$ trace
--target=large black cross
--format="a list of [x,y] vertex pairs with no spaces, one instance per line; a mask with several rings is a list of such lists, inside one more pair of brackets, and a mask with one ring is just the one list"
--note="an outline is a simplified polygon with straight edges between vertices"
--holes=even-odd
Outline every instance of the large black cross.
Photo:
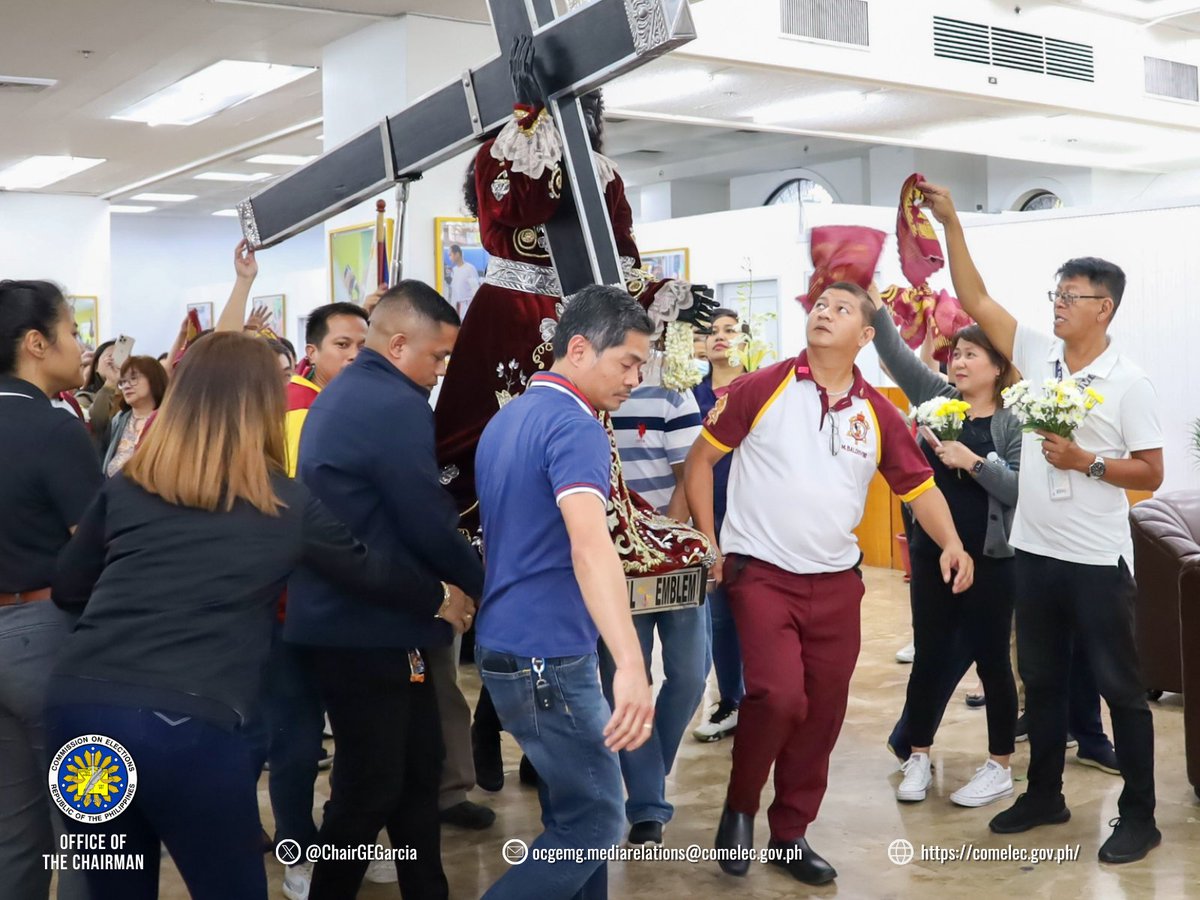
[[555,19],[553,0],[487,0],[502,54],[340,145],[238,204],[244,236],[255,249],[272,246],[448,159],[497,132],[511,117],[515,101],[507,57],[518,34],[533,36],[537,76],[560,131],[564,146],[563,175],[570,186],[547,230],[551,258],[566,296],[591,283],[623,285],[622,271],[579,97],[696,37],[687,0],[593,0]]

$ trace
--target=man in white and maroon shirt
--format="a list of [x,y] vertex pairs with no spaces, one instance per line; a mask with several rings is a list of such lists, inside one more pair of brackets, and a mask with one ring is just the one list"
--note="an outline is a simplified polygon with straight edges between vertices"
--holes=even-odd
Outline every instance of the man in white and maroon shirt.
[[[753,846],[753,821],[771,766],[775,766],[775,800],[768,812],[772,849],[799,851],[777,861],[802,883],[823,884],[835,879],[837,871],[807,845],[806,828],[815,819],[826,788],[829,758],[845,716],[849,683],[860,648],[861,554],[853,531],[861,519],[871,478],[878,470],[943,551],[940,568],[957,593],[971,586],[974,568],[953,525],[950,511],[899,411],[866,382],[854,363],[858,351],[873,339],[872,306],[868,293],[853,283],[835,283],[820,296],[807,321],[807,350],[801,355],[740,378],[710,413],[688,460],[684,484],[695,523],[726,556],[714,566],[714,577],[725,584],[741,642],[746,690],[734,746],[731,778],[716,841],[717,849],[749,851]],[[712,466],[732,451],[728,509],[719,540],[713,532]],[[720,861],[722,870],[743,876],[750,866],[748,858]]]

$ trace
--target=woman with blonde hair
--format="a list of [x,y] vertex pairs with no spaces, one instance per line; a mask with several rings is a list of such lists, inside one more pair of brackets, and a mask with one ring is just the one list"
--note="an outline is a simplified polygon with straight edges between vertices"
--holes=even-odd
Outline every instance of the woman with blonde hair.
[[[124,854],[142,854],[145,870],[87,872],[94,899],[138,900],[157,896],[159,841],[166,845],[194,899],[235,900],[266,897],[253,752],[244,730],[269,648],[275,604],[291,572],[303,564],[382,603],[417,597],[423,613],[434,616],[443,598],[442,585],[410,559],[385,560],[369,552],[298,483],[285,477],[284,396],[276,358],[265,342],[242,334],[213,334],[193,344],[177,368],[153,428],[124,469],[106,483],[60,557],[53,602],[83,614],[64,647],[47,694],[48,745],[55,750],[80,735],[104,736],[122,746],[136,765],[137,784],[132,801],[119,816],[105,821],[104,814],[122,799],[120,780],[97,801],[64,764],[57,776],[58,789],[76,811],[68,829],[125,835]],[[101,750],[119,761],[119,751]]]

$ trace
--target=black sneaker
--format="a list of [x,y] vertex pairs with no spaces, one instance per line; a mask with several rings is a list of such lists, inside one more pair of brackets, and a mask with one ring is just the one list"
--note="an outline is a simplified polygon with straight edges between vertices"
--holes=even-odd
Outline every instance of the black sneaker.
[[694,739],[700,742],[714,742],[736,731],[738,716],[738,707],[722,699],[718,704],[708,719],[692,732]]
[[643,821],[635,824],[631,827],[627,841],[631,845],[641,845],[649,843],[662,845],[663,841],[663,823],[655,821]]
[[1013,806],[993,818],[988,825],[992,832],[1000,834],[1010,834],[1023,832],[1042,825],[1066,823],[1070,818],[1070,812],[1065,803],[1065,799],[1061,793],[1051,801],[1031,799],[1028,792],[1019,796]]
[[1028,728],[1026,715],[1023,711],[1019,716],[1016,722],[1015,739],[1016,742],[1024,742],[1028,740]]
[[1075,759],[1081,764],[1096,768],[1111,775],[1120,775],[1120,768],[1115,751],[1111,743],[1106,743],[1098,748],[1078,749]]
[[1109,825],[1114,828],[1113,834],[1107,839],[1098,852],[1098,857],[1101,862],[1116,864],[1133,862],[1141,859],[1161,843],[1162,835],[1153,822],[1136,821],[1119,817],[1110,821]]

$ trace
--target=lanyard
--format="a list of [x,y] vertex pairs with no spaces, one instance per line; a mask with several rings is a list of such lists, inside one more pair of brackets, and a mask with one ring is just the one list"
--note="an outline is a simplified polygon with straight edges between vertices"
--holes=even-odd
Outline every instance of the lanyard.
[[[1080,390],[1086,390],[1097,376],[1093,373],[1077,380],[1077,384]],[[1058,382],[1064,380],[1063,367],[1061,361],[1055,360],[1054,364],[1055,368],[1055,377]]]

